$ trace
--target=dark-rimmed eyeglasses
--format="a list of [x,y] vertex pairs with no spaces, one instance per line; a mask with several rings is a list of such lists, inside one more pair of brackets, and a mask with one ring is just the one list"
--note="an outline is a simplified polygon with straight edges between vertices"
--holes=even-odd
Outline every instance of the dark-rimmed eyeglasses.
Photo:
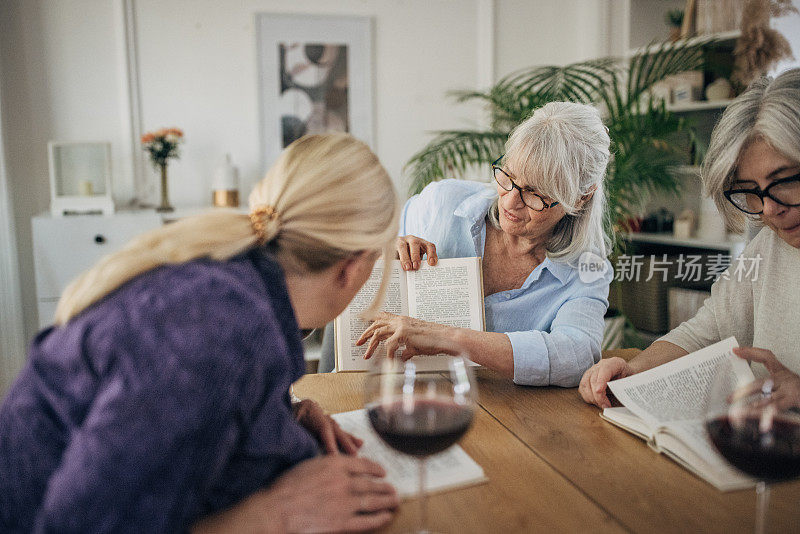
[[530,189],[521,187],[514,182],[509,174],[497,164],[504,158],[504,154],[494,161],[491,165],[494,178],[498,185],[504,190],[509,192],[514,189],[518,190],[522,202],[529,208],[535,211],[542,211],[548,208],[558,205],[559,201],[546,202],[542,196]]
[[733,188],[723,192],[724,196],[738,209],[748,214],[755,215],[763,213],[763,206],[764,198],[768,197],[778,204],[787,207],[795,207],[800,206],[800,173],[788,177],[776,180],[763,190],[757,187],[749,188]]

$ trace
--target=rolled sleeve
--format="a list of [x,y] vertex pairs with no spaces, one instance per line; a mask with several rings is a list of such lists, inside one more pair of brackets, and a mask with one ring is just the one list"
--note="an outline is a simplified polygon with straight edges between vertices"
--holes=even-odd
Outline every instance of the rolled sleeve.
[[512,346],[514,361],[514,383],[522,385],[545,385],[549,384],[550,371],[549,367],[548,348],[544,338],[544,333],[539,331],[529,331],[525,332],[506,332]]
[[604,325],[603,318],[607,305],[603,300],[584,297],[572,299],[563,304],[554,322],[550,332],[534,331],[506,333],[512,344],[514,359],[514,382],[523,385],[555,385],[572,388],[578,384],[583,373],[600,359]]
[[583,373],[601,358],[601,346],[604,333],[604,316],[608,306],[607,296],[610,276],[588,284],[573,280],[573,295],[560,306],[548,331],[538,330],[511,332],[507,333],[512,345],[514,362],[514,382],[518,384],[539,386],[552,385],[567,387],[577,386]]

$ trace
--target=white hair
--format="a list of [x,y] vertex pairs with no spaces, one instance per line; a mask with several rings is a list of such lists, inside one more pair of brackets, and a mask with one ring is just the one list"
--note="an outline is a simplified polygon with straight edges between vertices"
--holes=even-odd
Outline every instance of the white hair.
[[762,140],[788,159],[800,163],[800,69],[795,68],[784,72],[775,78],[763,77],[755,81],[728,106],[713,131],[701,172],[705,194],[713,199],[724,219],[729,230],[739,233],[744,232],[747,215],[730,204],[723,193],[733,185],[740,156],[745,148],[754,140]]
[[[569,102],[551,102],[536,110],[531,117],[519,124],[510,135],[505,147],[505,158],[521,182],[533,188],[538,192],[559,202],[566,214],[556,225],[546,247],[548,256],[553,260],[572,262],[583,252],[591,251],[605,257],[610,250],[610,240],[605,230],[606,206],[604,179],[610,156],[610,137],[597,109],[589,105]],[[499,229],[497,199],[489,210],[489,221]],[[580,207],[579,200],[591,193],[591,197]]]
[[[374,153],[362,142],[343,132],[304,136],[286,148],[264,178],[254,188],[249,198],[251,215],[229,211],[212,212],[182,219],[137,237],[119,251],[103,258],[92,268],[69,284],[62,295],[56,310],[55,324],[62,324],[90,305],[131,279],[160,265],[184,263],[202,257],[225,260],[261,244],[272,252],[285,270],[298,273],[318,272],[362,250],[382,250],[387,258],[392,256],[399,214],[399,206],[392,181]],[[377,312],[388,282],[387,269],[379,291],[367,313]],[[257,231],[254,227],[254,219],[261,228]],[[268,207],[267,213],[258,210]]]

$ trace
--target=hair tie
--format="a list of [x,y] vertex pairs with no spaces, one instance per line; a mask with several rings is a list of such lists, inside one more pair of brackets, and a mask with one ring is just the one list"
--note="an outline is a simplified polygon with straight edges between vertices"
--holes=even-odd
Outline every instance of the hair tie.
[[265,220],[270,221],[277,220],[279,213],[272,205],[263,205],[256,208],[250,213],[251,225],[258,238],[257,244],[261,246],[265,245],[269,240],[266,231],[266,227]]

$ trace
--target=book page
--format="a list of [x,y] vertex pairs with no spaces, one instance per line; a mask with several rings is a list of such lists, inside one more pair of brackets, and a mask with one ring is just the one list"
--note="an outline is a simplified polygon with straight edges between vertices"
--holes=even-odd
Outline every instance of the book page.
[[[418,461],[412,457],[393,450],[384,443],[370,425],[365,409],[331,415],[342,429],[364,440],[358,455],[370,459],[382,465],[387,473],[386,480],[394,486],[401,497],[415,497],[418,491]],[[484,482],[488,480],[480,466],[457,444],[442,453],[429,457],[426,463],[426,491],[431,493]]]
[[461,328],[468,328],[481,331],[484,329],[484,308],[480,258],[441,258],[434,267],[424,262],[419,270],[407,272],[409,308],[409,315],[418,319]]
[[[345,310],[334,320],[335,336],[336,370],[343,371],[366,370],[369,366],[369,361],[363,358],[367,348],[366,344],[359,347],[354,344],[370,324],[359,317],[360,313],[367,309],[373,301],[379,289],[384,266],[384,260],[378,260],[368,280],[359,291]],[[408,300],[404,272],[400,267],[399,261],[393,261],[389,263],[390,273],[390,279],[383,305],[381,309],[394,314],[408,315]],[[384,346],[382,342],[378,350]]]
[[610,407],[603,410],[600,415],[604,419],[647,441],[653,439],[653,430],[640,418],[624,407]]
[[656,445],[683,466],[721,490],[726,491],[748,488],[754,486],[756,481],[731,466],[717,451],[709,438],[702,420],[677,421],[670,423],[669,427],[660,429],[655,438]]
[[722,364],[720,371],[729,375],[732,383],[745,383],[753,380],[754,376],[746,361],[735,356],[731,349],[738,346],[736,339],[732,337],[715,344],[647,371],[607,383],[609,388],[620,402],[632,412],[641,418],[653,428],[659,427],[671,421],[702,419],[707,397],[716,366]]
[[[434,267],[424,262],[419,270],[406,272],[408,292],[409,315],[414,318],[460,328],[468,328],[480,331],[484,330],[484,309],[481,258],[476,257],[440,259]],[[436,355],[420,355],[412,357],[418,369],[423,371],[447,369],[449,356],[444,354]]]

